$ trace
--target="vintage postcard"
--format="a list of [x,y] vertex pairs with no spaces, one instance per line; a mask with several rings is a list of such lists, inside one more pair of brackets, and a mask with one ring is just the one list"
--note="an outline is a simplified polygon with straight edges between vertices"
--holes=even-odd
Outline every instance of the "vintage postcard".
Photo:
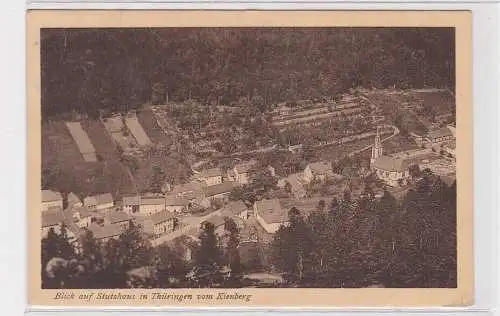
[[330,11],[35,11],[27,13],[28,116],[29,305],[128,306],[356,307],[381,306],[463,306],[473,304],[472,62],[471,13],[456,11]]

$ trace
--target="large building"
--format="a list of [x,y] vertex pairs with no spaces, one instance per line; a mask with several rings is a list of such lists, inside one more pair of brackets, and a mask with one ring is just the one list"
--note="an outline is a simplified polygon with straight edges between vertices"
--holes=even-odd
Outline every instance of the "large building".
[[83,204],[89,209],[92,210],[102,210],[112,208],[114,205],[114,201],[113,196],[109,193],[104,193],[106,194],[101,194],[84,198]]
[[281,225],[284,225],[288,220],[288,215],[286,211],[281,206],[279,199],[272,199],[270,200],[263,200],[255,202],[254,207],[254,214],[259,224],[263,227],[266,232],[272,234],[277,232]]
[[429,131],[425,138],[426,141],[429,145],[434,146],[440,144],[444,142],[450,141],[454,139],[454,135],[452,131],[449,127],[443,127],[438,129]]
[[185,198],[175,196],[171,194],[166,196],[159,195],[155,196],[140,196],[136,195],[132,196],[125,196],[123,199],[123,208],[124,212],[131,214],[135,214],[150,215],[161,212],[166,211],[174,213],[182,213],[186,211],[189,207],[190,201]]
[[410,177],[409,168],[409,162],[402,158],[393,157],[389,156],[380,156],[373,162],[372,168],[375,172],[378,178],[382,180],[390,186],[394,187],[404,185]]
[[292,208],[296,208],[303,216],[307,216],[319,207],[320,202],[321,200],[326,207],[325,201],[321,198],[312,198],[308,199],[271,199],[258,201],[254,203],[254,215],[259,223],[269,235],[277,232],[282,225],[287,226],[289,223],[289,212]]
[[208,207],[211,203],[211,201],[218,200],[227,201],[230,194],[234,187],[234,183],[227,181],[229,182],[224,182],[220,184],[215,185],[204,188],[203,193],[204,191],[204,199],[201,204],[203,206]]
[[222,183],[222,172],[220,168],[214,168],[210,169],[202,170],[199,176],[199,179],[205,183],[205,185],[210,186],[220,184]]
[[380,138],[379,130],[377,127],[377,132],[374,144],[372,148],[372,153],[370,163],[371,168],[376,174],[378,178],[382,180],[387,184],[394,187],[404,184],[410,176],[409,171],[409,163],[404,159],[387,155],[383,155],[383,149]]

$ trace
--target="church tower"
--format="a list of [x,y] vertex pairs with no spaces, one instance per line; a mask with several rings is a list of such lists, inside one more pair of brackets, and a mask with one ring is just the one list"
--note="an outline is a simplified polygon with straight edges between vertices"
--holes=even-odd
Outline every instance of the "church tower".
[[372,153],[370,162],[370,166],[372,166],[376,159],[383,155],[383,150],[380,138],[379,129],[378,125],[377,128],[377,134],[376,134],[374,146],[372,148]]

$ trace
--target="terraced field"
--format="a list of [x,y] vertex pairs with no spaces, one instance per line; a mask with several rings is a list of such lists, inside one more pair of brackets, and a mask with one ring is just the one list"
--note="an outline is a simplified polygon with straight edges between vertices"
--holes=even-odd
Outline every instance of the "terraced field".
[[144,109],[137,113],[137,117],[139,121],[146,133],[152,141],[152,142],[169,146],[171,145],[172,141],[169,136],[165,135],[163,131],[158,124],[154,115],[151,109]]
[[110,186],[109,192],[115,196],[134,192],[134,185],[131,180],[127,168],[120,162],[120,158],[116,150],[116,146],[106,131],[105,127],[99,121],[93,120],[88,120],[83,122],[84,127],[96,149],[98,155],[102,162],[104,169],[104,173],[102,178],[103,184],[106,183],[106,186]]
[[100,160],[96,162],[85,162],[80,153],[77,146],[68,131],[63,120],[43,124],[42,129],[42,185],[45,187],[55,189],[62,192],[74,192],[82,197],[90,194],[108,192],[112,193],[114,196],[131,190],[132,184],[127,174],[127,171],[122,168],[117,158],[103,152],[102,148],[106,146],[114,150],[114,146],[110,147],[109,143],[103,146],[103,141],[106,135],[95,128],[96,123],[82,124],[89,136],[97,151]]

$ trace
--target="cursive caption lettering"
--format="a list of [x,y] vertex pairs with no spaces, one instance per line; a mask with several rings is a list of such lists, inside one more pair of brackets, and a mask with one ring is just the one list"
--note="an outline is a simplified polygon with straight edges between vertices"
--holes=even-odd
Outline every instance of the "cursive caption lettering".
[[90,292],[83,294],[76,294],[70,291],[60,291],[55,294],[54,299],[61,301],[75,300],[87,302],[105,300],[130,301],[138,300],[141,301],[166,301],[181,303],[196,301],[238,302],[250,302],[253,295],[236,292],[220,292],[203,294],[175,293],[163,291],[134,294],[132,294],[117,292],[108,292],[102,291],[94,292]]

